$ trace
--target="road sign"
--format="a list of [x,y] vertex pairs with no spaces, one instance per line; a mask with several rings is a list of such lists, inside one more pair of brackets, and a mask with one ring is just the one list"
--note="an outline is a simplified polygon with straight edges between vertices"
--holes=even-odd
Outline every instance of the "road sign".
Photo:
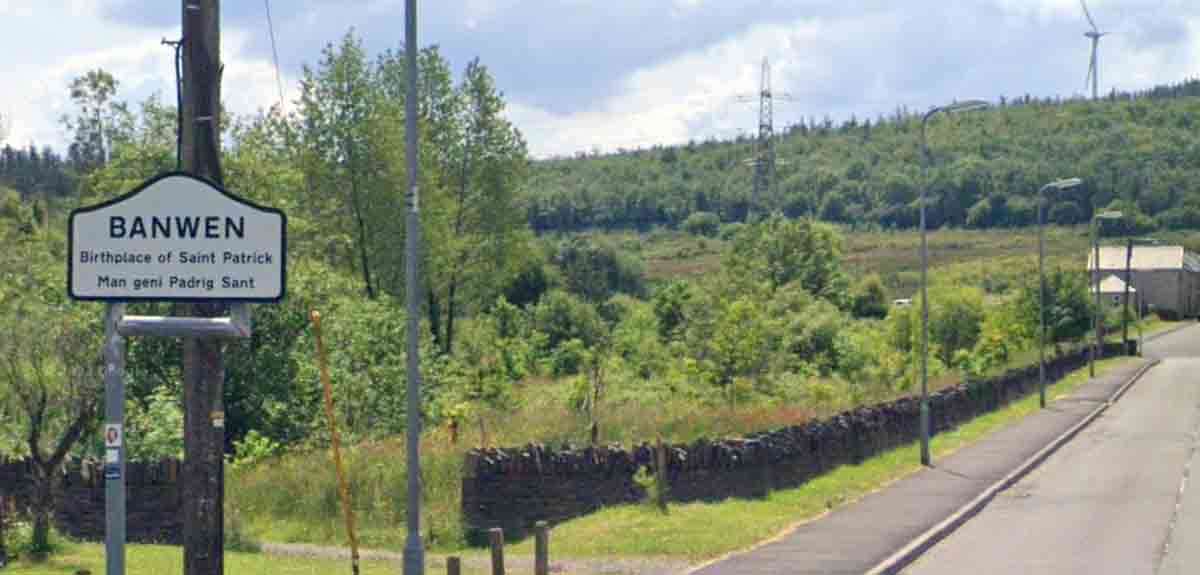
[[80,300],[132,301],[141,300],[176,301],[211,300],[242,301],[278,301],[284,296],[286,275],[286,216],[280,211],[255,204],[235,196],[209,182],[184,173],[167,173],[149,180],[131,192],[108,202],[75,210],[70,214],[69,241],[68,290],[70,297]]

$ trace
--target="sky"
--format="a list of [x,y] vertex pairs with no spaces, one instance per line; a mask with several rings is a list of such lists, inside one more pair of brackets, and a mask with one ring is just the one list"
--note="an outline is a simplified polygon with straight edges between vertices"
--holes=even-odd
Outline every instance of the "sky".
[[[776,131],[807,118],[874,118],[904,108],[916,111],[955,100],[1084,95],[1090,48],[1088,25],[1076,0],[419,0],[419,44],[437,44],[458,73],[475,56],[490,69],[506,99],[508,116],[523,133],[535,158],[755,134],[763,58],[770,62]],[[120,82],[119,97],[134,103],[156,94],[173,101],[173,53],[160,41],[180,37],[180,2],[173,0],[0,0],[0,109],[10,144],[64,147],[67,136],[58,119],[71,111],[67,90],[69,80],[97,67],[110,71]],[[222,6],[223,97],[227,110],[248,115],[281,101],[267,21],[267,1],[274,21],[285,108],[296,98],[302,65],[315,63],[323,47],[353,29],[370,53],[401,47],[405,0],[224,0]],[[1100,43],[1100,90],[1133,90],[1200,77],[1200,3],[1195,0],[1091,0],[1088,7],[1105,36]]]

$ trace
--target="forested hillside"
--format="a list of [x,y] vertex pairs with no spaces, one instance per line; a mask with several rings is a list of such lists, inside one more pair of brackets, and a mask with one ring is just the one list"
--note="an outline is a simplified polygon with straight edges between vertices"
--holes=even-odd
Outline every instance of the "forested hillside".
[[[1200,117],[1200,82],[1193,81],[1136,94],[1113,94],[1101,101],[998,100],[992,109],[931,119],[927,135],[934,162],[929,174],[930,225],[983,228],[1036,224],[1036,191],[1054,178],[1079,176],[1086,184],[1053,200],[1048,215],[1053,223],[1072,224],[1086,221],[1095,209],[1122,201],[1126,212],[1134,214],[1138,227],[1195,228],[1200,223],[1200,145],[1193,136]],[[539,231],[590,228],[644,228],[654,225],[678,225],[695,212],[713,212],[723,221],[743,221],[750,210],[753,167],[744,161],[754,156],[754,140],[744,138],[734,142],[694,142],[684,146],[631,151],[610,155],[547,160],[535,163],[527,191],[527,210],[531,224]],[[902,110],[890,117],[850,121],[835,127],[831,121],[810,121],[788,128],[777,140],[778,171],[771,192],[760,199],[762,212],[780,211],[789,216],[814,215],[824,220],[868,227],[907,228],[918,224],[921,117]]]

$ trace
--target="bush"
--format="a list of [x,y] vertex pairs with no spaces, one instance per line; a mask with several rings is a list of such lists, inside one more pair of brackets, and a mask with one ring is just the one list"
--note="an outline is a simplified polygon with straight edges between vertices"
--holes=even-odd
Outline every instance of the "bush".
[[618,292],[641,297],[645,290],[645,274],[641,262],[633,256],[617,250],[610,245],[595,243],[583,237],[577,236],[561,243],[553,261],[563,274],[564,287],[569,291],[593,302],[601,302]]
[[719,238],[725,241],[729,241],[735,238],[744,229],[745,224],[741,222],[730,222],[720,226],[719,231]]
[[851,293],[851,311],[856,318],[883,318],[887,316],[889,304],[889,298],[885,287],[878,274],[869,274],[857,283]]
[[565,342],[575,338],[583,343],[585,347],[591,347],[603,336],[604,330],[603,321],[595,307],[564,291],[556,290],[547,294],[533,309],[533,324],[534,330],[544,335],[547,351],[556,349]]
[[715,214],[710,212],[694,212],[684,221],[682,226],[685,231],[693,235],[707,237],[717,237],[721,226],[719,217]]

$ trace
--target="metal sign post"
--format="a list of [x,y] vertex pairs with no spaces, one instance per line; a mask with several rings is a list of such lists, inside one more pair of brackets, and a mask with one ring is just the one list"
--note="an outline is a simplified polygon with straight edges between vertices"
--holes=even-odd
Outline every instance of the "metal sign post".
[[105,367],[104,375],[105,391],[105,456],[104,463],[106,535],[105,540],[106,574],[111,575],[123,575],[125,571],[126,513],[124,426],[124,358],[125,346],[123,337],[118,333],[118,326],[124,313],[125,304],[113,303],[106,306],[104,355]]
[[[102,204],[81,208],[71,213],[68,240],[68,293],[73,299],[105,301],[105,384],[104,471],[106,498],[106,574],[125,575],[126,512],[126,451],[124,417],[124,368],[125,338],[138,336],[171,337],[209,344],[221,339],[249,337],[252,332],[249,302],[277,302],[284,296],[286,277],[286,218],[282,212],[245,201],[200,178],[180,173],[166,173],[150,180],[128,194]],[[230,303],[230,317],[158,317],[126,315],[125,308],[128,301],[197,301]],[[185,524],[185,529],[198,530],[208,540],[220,541],[219,526]],[[185,504],[217,506],[215,517],[220,517],[219,500],[199,500],[198,493],[185,493]],[[224,415],[214,411],[211,421],[213,429],[224,427]],[[204,481],[222,481],[220,468]],[[220,553],[201,558],[220,565]]]

